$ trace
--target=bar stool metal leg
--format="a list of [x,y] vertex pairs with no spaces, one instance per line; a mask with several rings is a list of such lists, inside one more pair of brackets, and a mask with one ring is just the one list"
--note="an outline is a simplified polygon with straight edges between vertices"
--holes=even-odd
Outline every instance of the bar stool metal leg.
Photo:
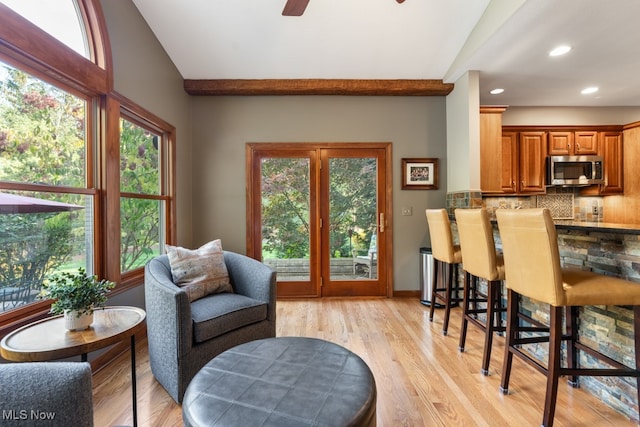
[[474,289],[476,285],[472,282],[478,281],[476,277],[471,275],[465,271],[464,276],[463,305],[462,322],[460,332],[459,345],[458,347],[459,351],[464,352],[466,339],[466,335],[468,323],[468,319],[467,316],[471,302],[472,298],[472,289]]

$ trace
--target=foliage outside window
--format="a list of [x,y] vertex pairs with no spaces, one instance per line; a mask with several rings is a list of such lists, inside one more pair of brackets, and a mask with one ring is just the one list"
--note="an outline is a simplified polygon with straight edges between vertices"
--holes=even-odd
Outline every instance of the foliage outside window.
[[[91,271],[93,266],[93,230],[92,199],[87,193],[87,178],[85,130],[87,100],[37,79],[27,73],[0,62],[0,182],[13,184],[12,190],[0,189],[0,313],[32,302],[45,278],[56,272],[82,267]],[[16,204],[11,195],[34,197],[36,206],[26,207]]]
[[[262,159],[261,163],[262,217],[262,246],[263,260],[272,257],[282,259],[309,258],[310,254],[309,241],[310,228],[309,223],[309,192],[310,188],[309,161],[305,158],[285,158],[271,157]],[[339,158],[331,160],[330,167],[332,171],[330,182],[331,207],[330,232],[330,254],[335,257],[351,257],[352,250],[368,250],[372,235],[376,232],[376,186],[352,185],[356,182],[374,182],[377,171],[376,158]]]
[[377,232],[376,223],[377,202],[375,185],[362,185],[362,183],[376,183],[377,160],[373,158],[332,158],[330,162],[330,216],[330,254],[334,257],[351,257],[353,250],[366,252],[370,247],[372,236]]
[[165,236],[162,232],[162,225],[164,221],[163,209],[164,203],[160,200],[147,197],[160,195],[162,187],[161,160],[163,136],[123,118],[120,122],[120,155],[121,227],[121,270],[125,272],[144,266],[149,259],[159,254]]
[[262,247],[263,259],[274,257],[280,259],[309,258],[309,241],[310,227],[309,223],[310,195],[309,159],[303,158],[266,158],[261,160],[262,183]]

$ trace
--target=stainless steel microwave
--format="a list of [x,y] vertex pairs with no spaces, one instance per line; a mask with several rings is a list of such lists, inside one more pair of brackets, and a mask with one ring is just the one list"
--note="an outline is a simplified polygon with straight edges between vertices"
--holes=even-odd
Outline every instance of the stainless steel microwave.
[[585,186],[604,183],[603,166],[603,158],[600,156],[586,156],[551,156],[547,157],[547,185],[551,186],[555,185],[560,186]]

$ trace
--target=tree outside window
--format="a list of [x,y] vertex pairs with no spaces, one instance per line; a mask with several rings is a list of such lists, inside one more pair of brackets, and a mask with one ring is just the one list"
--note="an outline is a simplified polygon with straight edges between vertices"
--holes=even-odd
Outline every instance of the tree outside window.
[[160,200],[146,197],[160,195],[162,187],[161,177],[160,158],[163,136],[123,118],[120,122],[120,144],[121,236],[121,271],[126,272],[145,265],[148,260],[160,253],[163,236],[161,225],[165,222],[162,210],[164,203]]
[[85,128],[86,100],[35,78],[27,73],[0,63],[0,182],[13,184],[12,189],[0,190],[5,195],[22,195],[36,198],[36,207],[23,208],[7,196],[3,199],[0,212],[0,310],[5,311],[32,302],[44,279],[52,273],[81,266],[92,272],[93,236],[92,198],[86,195],[86,153]]

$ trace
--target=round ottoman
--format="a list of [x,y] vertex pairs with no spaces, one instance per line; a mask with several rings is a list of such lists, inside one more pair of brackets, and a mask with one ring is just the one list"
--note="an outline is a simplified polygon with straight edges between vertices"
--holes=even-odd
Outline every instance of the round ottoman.
[[184,426],[214,426],[223,427],[271,426],[275,427],[300,426],[376,426],[376,388],[374,378],[369,368],[360,357],[341,346],[319,339],[296,337],[280,337],[258,340],[237,346],[222,353],[209,362],[194,376],[185,393],[182,407]]

